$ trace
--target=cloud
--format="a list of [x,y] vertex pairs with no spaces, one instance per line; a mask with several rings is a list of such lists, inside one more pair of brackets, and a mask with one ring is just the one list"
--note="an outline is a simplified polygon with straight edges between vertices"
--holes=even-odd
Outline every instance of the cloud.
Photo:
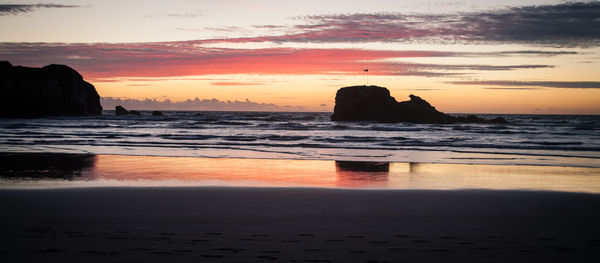
[[251,49],[211,48],[200,46],[198,41],[177,41],[175,42],[71,44],[57,43],[0,43],[0,57],[8,60],[15,64],[30,66],[44,66],[48,64],[66,64],[81,72],[86,78],[99,79],[126,77],[152,78],[205,75],[240,74],[298,75],[351,75],[362,74],[362,69],[369,68],[370,75],[409,76],[420,76],[433,77],[461,75],[468,71],[510,70],[544,68],[553,67],[551,65],[458,65],[403,63],[396,60],[404,58],[427,57],[453,57],[462,54],[443,51],[411,51],[375,50],[344,48],[340,49],[300,48],[269,48]]
[[121,98],[107,97],[101,97],[100,101],[103,108],[106,109],[113,109],[118,105],[123,106],[128,109],[147,110],[179,110],[202,111],[301,111],[306,110],[301,106],[278,105],[271,103],[264,103],[254,102],[247,99],[244,101],[233,100],[235,101],[223,101],[216,99],[201,99],[197,98],[176,102],[170,100],[142,99]]
[[600,82],[592,81],[500,81],[494,80],[496,81],[459,81],[447,82],[449,83],[459,85],[472,85],[483,86],[487,85],[492,86],[507,86],[504,88],[487,88],[490,89],[532,89],[530,88],[521,88],[524,87],[536,87],[553,88],[576,89],[600,89]]
[[494,88],[485,88],[483,89],[494,90],[539,90],[543,88],[528,88],[522,87],[524,88],[511,87],[507,87],[503,88],[501,87],[498,87]]
[[279,35],[207,40],[211,42],[230,42],[234,43],[253,42],[308,42],[319,43],[390,42],[491,43],[513,43],[558,46],[597,46],[600,42],[600,2],[590,2],[588,3],[569,3],[554,5],[526,6],[489,11],[451,14],[410,14],[388,13],[366,13],[307,16],[296,18],[305,23],[289,28],[290,33]]
[[263,83],[259,83],[243,82],[212,82],[211,85],[218,86],[241,86],[258,85],[264,85]]
[[[568,55],[574,55],[579,54],[578,52],[568,51],[547,51],[527,50],[522,50],[518,51],[509,51],[495,52],[495,54],[499,55],[532,55],[547,56]],[[486,53],[489,55],[494,54],[494,53],[489,52],[491,53]]]
[[401,64],[404,65],[410,65],[414,68],[421,68],[443,70],[463,70],[486,71],[501,71],[521,69],[531,69],[548,68],[552,68],[555,66],[549,65],[538,65],[534,64],[524,65],[478,65],[466,64],[462,65],[454,64],[456,65],[440,64]]
[[576,55],[581,53],[573,51],[558,51],[536,50],[516,50],[514,51],[502,51],[480,52],[466,52],[456,53],[455,56],[460,57],[498,57],[517,56],[538,57],[542,56],[543,57],[547,57],[565,55]]
[[16,15],[24,13],[30,13],[38,9],[45,8],[79,8],[82,6],[74,5],[51,4],[0,4],[0,16],[11,15]]
[[192,11],[183,13],[167,13],[147,14],[143,16],[146,18],[165,17],[178,19],[181,18],[188,19],[201,17],[205,15],[205,12],[197,10],[196,11]]

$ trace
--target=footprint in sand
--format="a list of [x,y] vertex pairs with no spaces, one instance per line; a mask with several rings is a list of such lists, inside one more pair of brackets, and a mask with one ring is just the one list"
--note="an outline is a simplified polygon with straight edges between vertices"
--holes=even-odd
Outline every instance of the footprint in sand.
[[575,249],[564,246],[547,246],[551,249],[555,251],[559,251],[563,252],[570,251],[574,251]]
[[387,248],[384,250],[389,251],[405,251],[408,249],[404,248],[397,247],[393,247],[391,248]]
[[366,237],[362,235],[349,235],[345,237],[355,239],[361,239]]
[[131,239],[130,237],[118,236],[116,237],[110,237],[107,239],[112,240],[127,240]]
[[264,250],[262,251],[261,252],[261,253],[272,254],[277,254],[282,252],[275,250]]
[[258,256],[256,258],[264,260],[268,260],[273,261],[278,259],[278,257],[271,256],[267,256],[262,255]]
[[171,255],[175,254],[169,251],[153,251],[149,253],[152,253],[150,254],[159,255]]
[[127,250],[131,251],[149,251],[152,249],[148,248],[131,248]]
[[432,241],[428,240],[418,239],[419,240],[414,240],[411,242],[416,243],[428,243]]
[[371,241],[368,243],[377,245],[382,244],[387,244],[390,242],[386,241]]
[[255,241],[258,239],[248,238],[240,238],[236,239],[236,241]]
[[326,251],[328,250],[317,248],[310,248],[308,249],[304,249],[305,252],[321,252]]
[[217,251],[221,251],[233,253],[237,253],[245,251],[245,249],[237,248],[216,248],[213,250]]
[[483,238],[488,239],[501,239],[504,237],[494,236],[486,236]]
[[456,236],[440,236],[441,239],[458,239],[458,237]]
[[86,254],[104,255],[116,255],[119,253],[116,251],[108,251],[90,250],[84,250],[86,251],[81,251],[81,253]]
[[50,248],[50,249],[35,250],[34,253],[52,253],[63,252],[67,252],[67,250],[65,249]]
[[367,252],[363,250],[352,250],[350,251],[349,252],[349,253],[356,254],[361,254]]
[[205,239],[192,239],[191,242],[209,242],[213,240]]

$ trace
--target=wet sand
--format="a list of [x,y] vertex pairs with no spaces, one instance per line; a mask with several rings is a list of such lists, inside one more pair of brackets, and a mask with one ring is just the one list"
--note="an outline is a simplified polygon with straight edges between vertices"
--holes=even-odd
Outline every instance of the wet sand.
[[193,186],[290,187],[344,188],[371,189],[408,189],[412,190],[425,189],[450,190],[470,189],[521,190],[537,190],[571,192],[600,193],[600,168],[517,165],[503,165],[420,163],[368,162],[321,160],[249,159],[139,156],[41,153],[0,153],[0,188],[104,187],[119,186]]
[[596,262],[600,255],[600,195],[562,192],[485,190],[360,190],[305,188],[173,187],[163,188],[141,187],[88,188],[0,190],[0,262],[163,262],[167,261],[186,262],[410,262]]

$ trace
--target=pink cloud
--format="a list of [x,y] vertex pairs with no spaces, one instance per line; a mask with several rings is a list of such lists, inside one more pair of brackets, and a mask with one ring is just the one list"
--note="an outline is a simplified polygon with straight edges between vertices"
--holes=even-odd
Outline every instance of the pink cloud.
[[112,44],[2,43],[0,43],[4,57],[13,63],[29,66],[43,66],[47,64],[64,64],[72,66],[89,78],[142,77],[166,77],[200,75],[224,74],[354,74],[361,71],[365,67],[370,67],[373,74],[398,74],[409,72],[412,66],[391,63],[380,60],[394,58],[451,56],[452,52],[422,51],[400,51],[349,49],[306,49],[284,48],[244,49],[210,48],[198,46],[196,41],[179,42]]
[[[371,75],[403,75],[426,76],[442,76],[462,74],[466,71],[495,70],[506,70],[553,67],[548,65],[454,65],[402,63],[391,60],[400,58],[464,56],[464,53],[433,51],[403,51],[356,49],[275,48],[249,49],[211,48],[203,47],[196,41],[171,42],[98,44],[25,43],[0,43],[0,54],[14,64],[29,66],[43,66],[49,64],[66,64],[81,72],[88,79],[103,80],[122,77],[148,78],[205,75],[239,74],[292,75],[337,75],[362,74],[362,69],[368,68]],[[222,85],[228,83],[216,83]]]

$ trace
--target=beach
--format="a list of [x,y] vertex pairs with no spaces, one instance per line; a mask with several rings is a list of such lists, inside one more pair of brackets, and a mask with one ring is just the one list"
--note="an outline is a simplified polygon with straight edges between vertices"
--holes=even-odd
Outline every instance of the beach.
[[183,262],[400,262],[566,262],[596,262],[600,255],[600,196],[592,194],[534,191],[451,190],[364,190],[307,188],[210,187],[95,187],[88,188],[0,190],[0,209],[4,210],[1,222],[0,259],[5,262],[59,261],[64,262],[126,262],[133,261],[156,262],[172,261]]
[[600,262],[600,35],[600,1],[456,1],[452,0],[360,1],[273,1],[269,0],[199,1],[182,0],[160,1],[0,1],[0,254],[0,263],[43,262],[218,262],[357,263],[446,262]]
[[66,118],[12,119],[0,122],[0,201],[0,262],[9,262],[405,262],[596,262],[600,255],[600,171],[596,116],[550,116],[508,115],[509,125],[483,124],[333,123],[325,113],[166,112],[165,117],[145,116],[116,117],[110,112],[98,117]]

